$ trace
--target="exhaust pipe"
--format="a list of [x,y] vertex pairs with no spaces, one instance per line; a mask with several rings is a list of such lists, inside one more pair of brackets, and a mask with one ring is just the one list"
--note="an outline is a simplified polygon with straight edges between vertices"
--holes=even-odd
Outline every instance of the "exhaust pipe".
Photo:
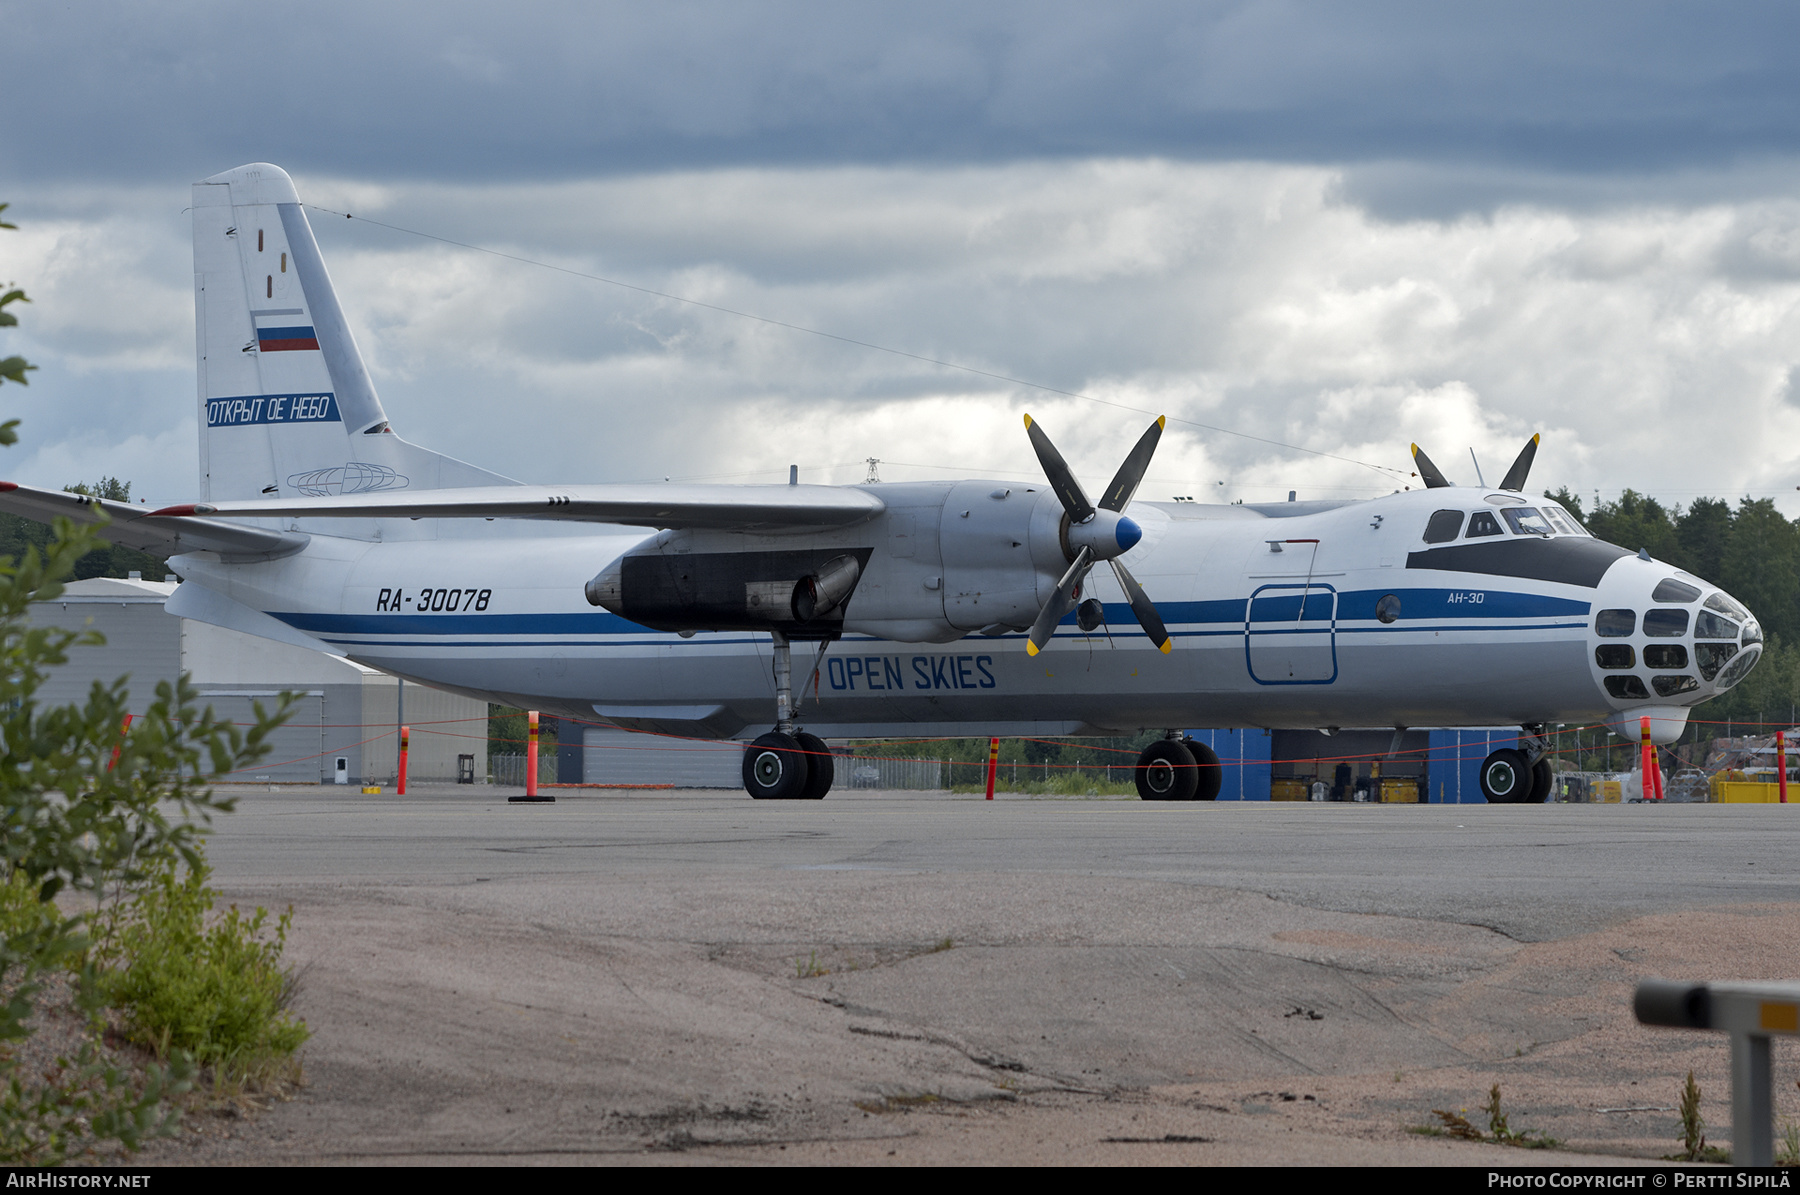
[[796,622],[806,623],[834,609],[850,596],[860,577],[860,566],[854,556],[842,555],[826,563],[817,574],[801,578],[796,584],[791,605]]

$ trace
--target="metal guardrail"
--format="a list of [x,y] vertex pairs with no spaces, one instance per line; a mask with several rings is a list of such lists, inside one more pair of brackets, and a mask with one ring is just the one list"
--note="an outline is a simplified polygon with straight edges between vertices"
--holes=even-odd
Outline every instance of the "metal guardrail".
[[1719,1030],[1730,1034],[1732,1081],[1732,1159],[1733,1165],[1765,1167],[1773,1165],[1773,1118],[1771,1036],[1800,1036],[1800,982],[1768,983],[1723,982],[1702,984],[1649,978],[1638,983],[1634,998],[1634,1012],[1639,1023],[1669,1027]]

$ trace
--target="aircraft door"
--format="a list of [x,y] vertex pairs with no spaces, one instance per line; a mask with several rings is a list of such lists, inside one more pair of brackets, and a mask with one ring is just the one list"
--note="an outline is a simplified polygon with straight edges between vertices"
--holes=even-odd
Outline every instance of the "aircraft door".
[[1253,591],[1246,608],[1245,645],[1248,673],[1256,683],[1266,685],[1303,684],[1330,684],[1336,680],[1335,629],[1336,590],[1329,584],[1307,578],[1263,584]]

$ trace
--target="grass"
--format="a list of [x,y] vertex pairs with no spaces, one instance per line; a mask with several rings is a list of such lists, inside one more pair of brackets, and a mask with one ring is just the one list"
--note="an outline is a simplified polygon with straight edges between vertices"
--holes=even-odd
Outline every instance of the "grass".
[[1562,1141],[1530,1130],[1515,1131],[1510,1128],[1508,1116],[1504,1109],[1499,1085],[1495,1083],[1490,1089],[1487,1101],[1480,1110],[1486,1114],[1488,1127],[1485,1132],[1466,1117],[1466,1109],[1455,1113],[1435,1108],[1432,1114],[1439,1119],[1440,1124],[1411,1126],[1408,1130],[1418,1135],[1450,1137],[1455,1139],[1487,1142],[1528,1149],[1553,1149],[1562,1147]]
[[265,1088],[299,1080],[296,1052],[311,1033],[290,1011],[299,978],[281,962],[292,910],[270,922],[265,908],[246,915],[233,904],[222,915],[214,913],[216,894],[207,883],[211,871],[202,863],[178,875],[173,868],[150,883],[135,902],[104,926],[95,954],[100,992],[122,1017],[125,1036],[164,1058],[181,1051],[211,1071],[215,1091],[221,1094],[250,1085]]
[[[956,945],[954,937],[946,936],[922,947],[890,949],[885,963],[893,963],[953,950]],[[809,979],[833,974],[833,969],[820,957],[818,949],[813,949],[805,956],[794,956],[795,979]],[[866,968],[859,961],[840,952],[843,964],[837,969],[844,972],[854,972]],[[879,956],[868,964],[869,967],[885,966],[883,958]]]
[[854,1102],[854,1106],[864,1112],[874,1114],[883,1114],[929,1107],[945,1101],[939,1093],[923,1092],[919,1093],[887,1095],[878,1100],[863,1100]]
[[[1049,796],[1138,796],[1135,784],[1129,777],[1121,780],[1106,781],[1104,770],[1095,773],[1080,769],[1057,772],[1047,780],[1040,778],[1014,781],[1007,776],[1008,765],[1002,765],[996,777],[996,791]],[[983,793],[987,790],[984,773],[979,783],[953,783],[951,792],[964,794]],[[1126,769],[1115,765],[1115,773]]]
[[1687,1076],[1680,1103],[1680,1112],[1683,1129],[1683,1152],[1664,1156],[1664,1160],[1729,1164],[1731,1155],[1729,1150],[1706,1144],[1705,1123],[1700,1111],[1701,1092],[1696,1082],[1694,1074],[1691,1069]]

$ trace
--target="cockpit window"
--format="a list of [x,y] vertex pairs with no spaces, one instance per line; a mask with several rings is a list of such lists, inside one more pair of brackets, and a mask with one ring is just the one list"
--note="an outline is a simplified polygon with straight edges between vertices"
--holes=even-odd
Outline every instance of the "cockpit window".
[[1585,535],[1586,533],[1566,512],[1556,507],[1542,507],[1542,514],[1561,535]]
[[1493,513],[1486,511],[1477,511],[1470,516],[1466,537],[1471,538],[1500,535],[1504,533]]
[[1699,598],[1700,592],[1697,588],[1670,578],[1660,582],[1653,592],[1651,601],[1662,603],[1691,603]]
[[1547,536],[1554,534],[1553,528],[1537,509],[1528,507],[1503,509],[1502,514],[1515,534],[1523,534]]
[[1423,536],[1425,543],[1443,543],[1456,539],[1461,528],[1463,519],[1463,512],[1459,510],[1439,510],[1432,515]]
[[1643,635],[1654,637],[1679,637],[1687,631],[1689,620],[1689,612],[1681,609],[1653,609],[1645,612],[1643,622]]

